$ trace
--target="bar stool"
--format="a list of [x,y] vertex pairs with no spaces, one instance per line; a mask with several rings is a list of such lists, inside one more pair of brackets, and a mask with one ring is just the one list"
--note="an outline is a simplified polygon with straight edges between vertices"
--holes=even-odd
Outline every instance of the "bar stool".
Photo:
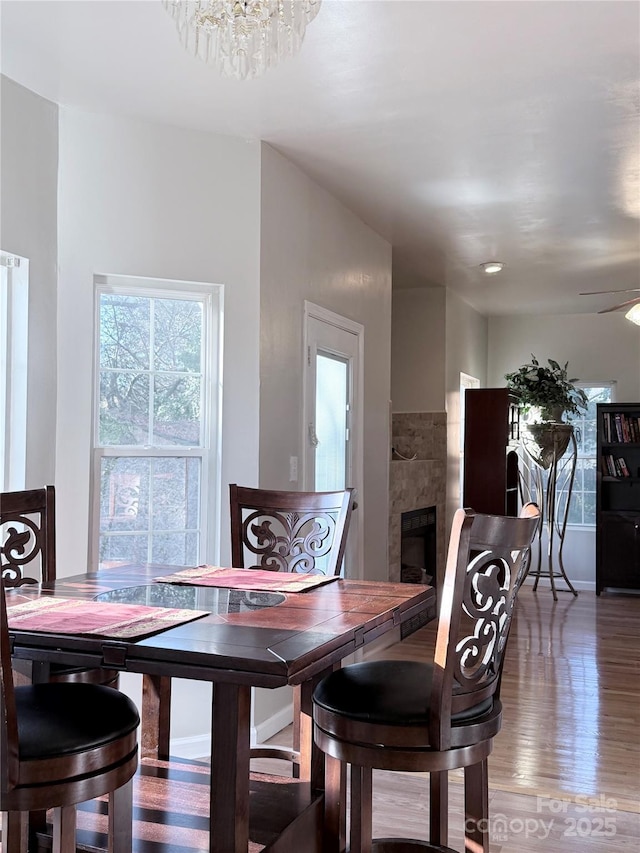
[[[539,523],[539,508],[534,504],[526,504],[519,518],[476,514],[471,510],[458,510],[454,517],[442,592],[434,662],[380,660],[349,665],[323,678],[313,694],[314,743],[325,753],[325,852],[341,851],[345,810],[343,772],[346,763],[351,765],[351,802],[350,853],[405,853],[446,848],[448,833],[448,770],[464,767],[465,809],[465,849],[488,853],[488,774],[487,759],[502,722],[502,707],[499,697],[502,666],[516,596],[527,571],[531,544]],[[430,845],[407,839],[372,840],[372,769],[430,772]]]

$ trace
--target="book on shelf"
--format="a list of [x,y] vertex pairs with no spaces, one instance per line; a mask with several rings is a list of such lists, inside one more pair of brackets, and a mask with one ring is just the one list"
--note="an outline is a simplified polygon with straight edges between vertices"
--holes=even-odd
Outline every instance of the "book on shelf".
[[640,417],[620,412],[603,412],[603,439],[605,443],[640,443]]
[[602,458],[602,471],[605,476],[609,476],[617,478],[623,478],[630,477],[631,473],[627,465],[626,460],[622,457],[615,457],[611,454],[604,454]]
[[625,461],[623,457],[618,457],[615,461],[616,465],[616,469],[620,472],[618,476],[625,477],[629,477],[630,473]]

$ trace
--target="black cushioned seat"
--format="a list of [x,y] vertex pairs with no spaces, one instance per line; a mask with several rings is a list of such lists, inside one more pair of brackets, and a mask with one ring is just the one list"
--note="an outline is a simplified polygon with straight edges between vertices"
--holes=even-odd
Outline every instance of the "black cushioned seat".
[[137,729],[139,722],[139,716],[136,706],[127,696],[112,688],[104,686],[78,683],[80,684],[41,684],[19,687],[15,691],[18,725],[19,758],[25,761],[67,755],[100,747]]
[[[313,700],[318,706],[351,719],[384,725],[412,726],[428,725],[429,717],[433,667],[430,663],[411,661],[380,660],[350,665],[329,675],[319,684],[314,693]],[[452,726],[457,722],[468,722],[489,712],[493,706],[493,698],[490,697],[470,708],[451,715]],[[454,682],[453,695],[461,693],[460,685]]]

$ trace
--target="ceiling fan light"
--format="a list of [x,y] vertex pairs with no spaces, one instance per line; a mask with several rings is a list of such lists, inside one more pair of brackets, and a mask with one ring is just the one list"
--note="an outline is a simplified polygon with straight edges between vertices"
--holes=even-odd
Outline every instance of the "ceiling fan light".
[[625,317],[632,322],[640,326],[640,302],[634,305],[626,312]]
[[502,262],[493,261],[489,262],[485,262],[480,265],[485,273],[489,275],[493,275],[499,273],[504,268],[504,264]]

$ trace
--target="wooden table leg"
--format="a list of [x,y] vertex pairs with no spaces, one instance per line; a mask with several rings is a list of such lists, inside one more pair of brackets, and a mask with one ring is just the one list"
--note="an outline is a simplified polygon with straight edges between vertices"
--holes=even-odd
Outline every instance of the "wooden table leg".
[[341,762],[324,755],[316,746],[313,739],[313,722],[312,695],[319,681],[333,671],[339,668],[340,664],[334,664],[301,685],[300,696],[299,721],[300,777],[311,782],[311,791],[325,791],[325,804],[324,849],[329,853],[338,853],[345,850],[346,844],[346,766]]
[[215,684],[212,712],[211,790],[210,807],[210,853],[247,853],[249,833],[249,776],[251,687],[221,682]]
[[169,760],[171,693],[171,677],[145,674],[143,678],[142,706],[141,717],[141,757],[163,760]]

